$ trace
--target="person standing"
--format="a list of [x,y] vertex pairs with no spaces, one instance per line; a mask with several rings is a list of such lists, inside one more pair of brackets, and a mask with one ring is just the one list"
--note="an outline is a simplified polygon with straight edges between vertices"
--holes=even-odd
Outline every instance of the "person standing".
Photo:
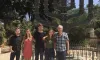
[[24,42],[23,51],[23,55],[25,60],[31,60],[32,52],[32,42],[33,38],[31,33],[29,29],[26,30],[26,35],[24,37],[23,44]]
[[55,44],[56,48],[55,46],[56,50],[57,60],[66,60],[66,56],[69,52],[69,39],[67,33],[63,32],[63,26],[62,25],[58,25],[57,29],[58,31],[59,32],[55,33]]
[[14,60],[14,59],[16,55],[16,60],[19,60],[20,58],[20,53],[22,40],[20,33],[20,28],[16,28],[15,33],[16,34],[12,36],[9,40],[10,49],[11,53],[10,56],[10,60]]
[[39,60],[39,53],[40,55],[40,60],[43,60],[44,48],[44,43],[43,38],[45,35],[45,33],[43,31],[43,26],[40,22],[38,25],[37,31],[34,33],[35,45],[35,60]]
[[54,51],[54,32],[51,28],[48,32],[47,36],[43,37],[43,39],[45,42],[45,60],[54,60],[54,54],[55,56]]

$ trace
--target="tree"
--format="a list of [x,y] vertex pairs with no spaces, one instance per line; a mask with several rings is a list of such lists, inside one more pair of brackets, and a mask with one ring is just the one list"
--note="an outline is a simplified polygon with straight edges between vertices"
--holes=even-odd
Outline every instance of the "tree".
[[84,12],[84,0],[79,0],[79,14],[83,14]]
[[50,4],[48,6],[49,12],[53,12],[54,11],[53,2],[55,0],[48,0],[48,4]]
[[75,8],[75,0],[71,0],[71,8]]
[[60,5],[61,3],[60,8],[61,13],[66,13],[67,4],[67,0],[61,0]]
[[[4,18],[12,20],[18,19],[22,20],[27,12],[28,14],[29,12],[29,16],[30,14],[33,18],[34,13],[33,14],[34,10],[34,2],[33,4],[34,0],[4,0],[6,1],[2,2],[1,6],[2,6],[0,13],[0,15],[1,13],[0,18],[4,19]],[[33,19],[33,20],[34,20],[35,19]]]
[[93,0],[88,0],[88,4],[89,2],[88,7],[88,20],[91,20],[93,17]]

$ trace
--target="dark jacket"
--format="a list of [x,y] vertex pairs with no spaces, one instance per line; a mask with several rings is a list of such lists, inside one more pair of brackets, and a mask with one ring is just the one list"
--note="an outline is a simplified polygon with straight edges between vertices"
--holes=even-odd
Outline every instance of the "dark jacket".
[[17,36],[16,35],[12,36],[9,40],[9,46],[12,46],[12,50],[14,51],[18,51],[21,50],[22,37],[21,36]]
[[45,35],[44,31],[43,33],[39,33],[37,30],[34,34],[35,42],[36,40],[35,47],[36,48],[44,48],[44,41],[42,40]]

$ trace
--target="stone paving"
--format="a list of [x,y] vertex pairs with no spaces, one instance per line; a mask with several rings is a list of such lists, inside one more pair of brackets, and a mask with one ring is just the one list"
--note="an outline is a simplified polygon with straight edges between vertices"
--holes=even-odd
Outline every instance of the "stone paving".
[[[0,54],[0,60],[9,60],[10,58],[10,52],[6,53]],[[69,56],[67,56],[67,60],[86,60],[86,58],[85,57],[77,56],[79,57],[75,56],[74,57],[74,58],[70,56],[70,59]],[[92,60],[88,58],[87,58],[87,60]],[[56,59],[55,58],[55,60],[56,60]]]
[[9,55],[10,57],[10,53],[3,53],[5,54],[0,54],[0,60],[9,60],[10,59]]
[[[81,50],[70,50],[70,54],[71,55],[67,56],[67,60],[92,60],[92,52],[90,51],[83,51],[83,52],[82,54]],[[10,52],[6,52],[8,53],[0,53],[0,60],[9,60],[10,58]],[[100,60],[100,59],[97,59],[96,54],[94,51],[95,56],[94,54],[94,60]],[[87,54],[88,56],[85,55]],[[83,53],[83,57],[82,55]],[[33,58],[32,60],[34,60]],[[90,55],[88,55],[88,54],[89,54]],[[21,59],[20,58],[20,60],[21,60]],[[55,60],[56,60],[56,59],[55,58]]]

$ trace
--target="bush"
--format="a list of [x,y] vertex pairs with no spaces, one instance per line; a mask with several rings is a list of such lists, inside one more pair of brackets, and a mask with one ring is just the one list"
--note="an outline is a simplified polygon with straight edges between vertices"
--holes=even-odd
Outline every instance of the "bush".
[[[31,21],[27,21],[23,20],[21,23],[20,20],[15,20],[11,22],[10,25],[7,26],[7,30],[8,34],[7,32],[8,38],[12,35],[13,35],[16,28],[16,27],[20,27],[21,29],[21,34],[24,35],[25,33],[25,31],[28,27],[31,31],[33,27],[33,25]],[[11,27],[11,28],[10,29],[10,27]]]
[[68,17],[69,15],[78,14],[79,10],[80,9],[73,8],[75,9],[72,9],[68,11],[67,12]]
[[85,13],[79,16],[76,16],[69,19],[67,21],[68,24],[74,24],[77,25],[75,24],[81,25],[87,23],[87,16],[89,16]]
[[15,27],[20,27],[21,23],[20,20],[14,20],[12,21],[8,24],[6,24],[6,37],[8,38],[13,34],[14,34],[15,29],[17,28]]
[[85,39],[85,35],[86,33],[85,32],[85,28],[84,28],[78,26],[71,28],[69,31],[70,44],[70,45],[74,45],[72,44],[77,45],[77,44],[80,45],[85,45],[87,43]]
[[24,35],[25,35],[26,31],[26,29],[30,29],[33,34],[33,25],[31,21],[23,21],[21,25],[21,34]]
[[4,27],[0,24],[0,46],[4,41],[5,35],[5,31]]
[[61,20],[59,18],[53,17],[53,22],[51,22],[58,25],[61,24]]
[[99,38],[100,38],[100,28],[97,28],[95,31],[95,35]]
[[95,24],[94,28],[97,29],[95,28],[100,28],[100,20],[96,20],[95,23]]

